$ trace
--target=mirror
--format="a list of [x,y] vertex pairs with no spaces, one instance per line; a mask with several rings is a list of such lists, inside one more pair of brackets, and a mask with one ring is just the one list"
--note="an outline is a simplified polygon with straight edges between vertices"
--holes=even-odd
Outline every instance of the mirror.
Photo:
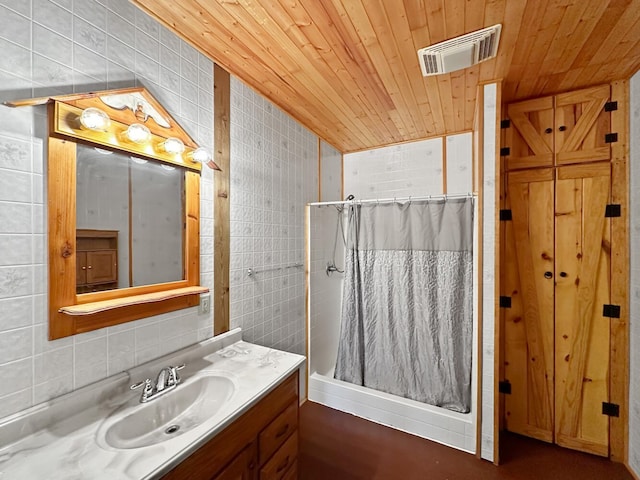
[[209,290],[199,286],[199,243],[200,173],[203,163],[215,170],[219,170],[206,150],[199,147],[152,95],[144,88],[125,89],[22,100],[7,103],[14,107],[48,104],[49,123],[47,176],[49,285],[49,339],[55,339],[198,305],[200,294]]
[[115,151],[78,144],[76,154],[76,290],[77,294],[184,280],[183,251],[184,223],[184,173],[183,169]]

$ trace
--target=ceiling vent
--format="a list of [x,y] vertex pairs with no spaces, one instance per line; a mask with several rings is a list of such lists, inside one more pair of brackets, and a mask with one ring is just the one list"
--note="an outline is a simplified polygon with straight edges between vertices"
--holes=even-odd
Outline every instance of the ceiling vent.
[[501,30],[501,23],[493,26],[473,32],[433,45],[418,50],[419,61],[423,76],[442,74],[466,68],[496,56]]

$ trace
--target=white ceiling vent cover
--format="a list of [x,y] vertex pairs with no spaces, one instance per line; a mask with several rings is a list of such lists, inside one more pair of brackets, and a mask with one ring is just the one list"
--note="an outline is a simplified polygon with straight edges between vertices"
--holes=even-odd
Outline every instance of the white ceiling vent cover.
[[493,26],[476,31],[433,45],[418,50],[419,61],[423,76],[442,74],[466,68],[496,56],[501,30],[501,23]]

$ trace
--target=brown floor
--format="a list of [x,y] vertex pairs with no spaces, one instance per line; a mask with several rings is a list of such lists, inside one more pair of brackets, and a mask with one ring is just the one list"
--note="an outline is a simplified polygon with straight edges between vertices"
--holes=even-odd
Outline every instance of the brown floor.
[[497,467],[472,455],[386,427],[307,401],[300,409],[300,435],[299,480],[470,480],[516,479],[529,480],[634,480],[623,465],[611,462],[606,459],[550,445],[517,435],[505,433],[501,438],[502,452],[502,465]]

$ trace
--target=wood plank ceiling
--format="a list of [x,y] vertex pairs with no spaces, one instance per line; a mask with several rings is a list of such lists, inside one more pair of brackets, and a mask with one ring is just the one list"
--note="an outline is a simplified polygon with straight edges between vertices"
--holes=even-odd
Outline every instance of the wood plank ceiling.
[[[177,32],[222,66],[278,105],[343,153],[472,129],[477,83],[503,79],[504,99],[512,100],[544,95],[629,77],[640,67],[640,0],[132,0],[138,5]],[[416,51],[420,48],[497,23],[503,23],[501,43],[497,58],[458,72],[425,78],[421,74]]]

